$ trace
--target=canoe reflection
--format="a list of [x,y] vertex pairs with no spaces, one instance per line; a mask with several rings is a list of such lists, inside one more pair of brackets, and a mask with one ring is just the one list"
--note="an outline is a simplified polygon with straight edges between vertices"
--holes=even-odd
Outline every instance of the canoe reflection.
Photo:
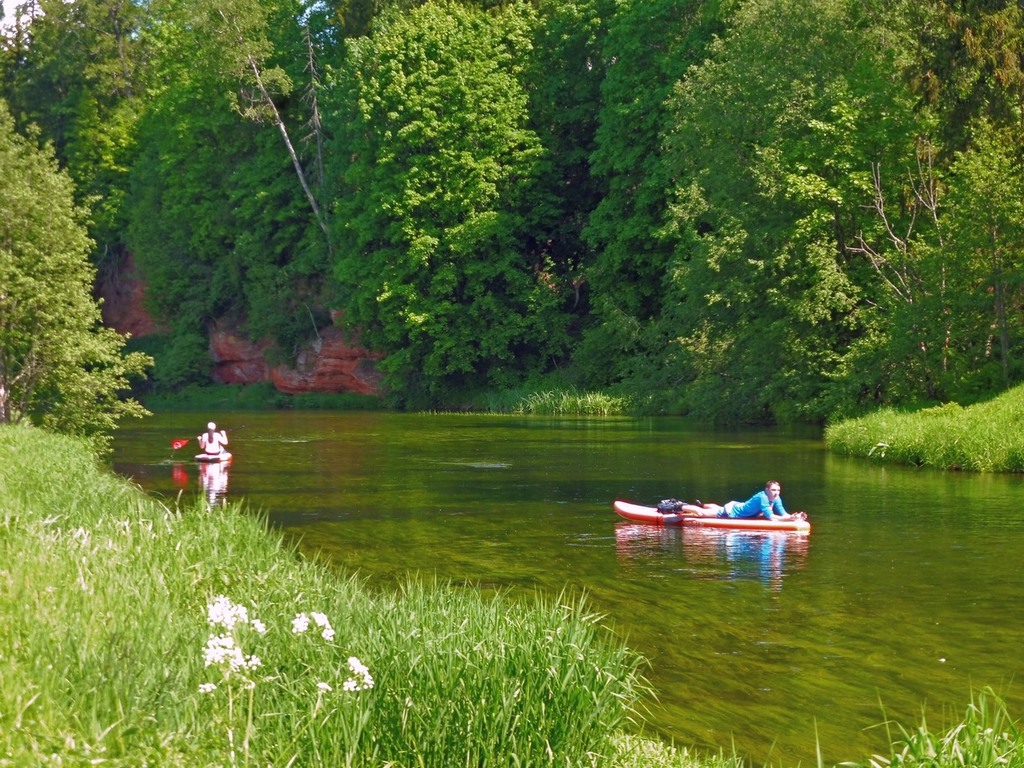
[[739,580],[759,580],[774,587],[780,587],[785,574],[802,568],[806,561],[810,537],[791,532],[767,531],[733,531],[718,529],[662,527],[643,524],[621,523],[616,526],[616,549],[620,562],[625,566],[642,565],[647,567],[657,562],[667,561],[678,567],[680,558],[690,567],[689,571],[697,578]]

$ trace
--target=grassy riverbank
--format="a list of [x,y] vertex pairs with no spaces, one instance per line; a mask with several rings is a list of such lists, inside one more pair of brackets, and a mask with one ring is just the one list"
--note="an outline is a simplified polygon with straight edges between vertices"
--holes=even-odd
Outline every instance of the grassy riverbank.
[[100,469],[85,447],[74,441],[26,428],[0,428],[0,765],[70,765],[251,766],[688,765],[685,753],[620,735],[644,689],[638,657],[616,643],[581,602],[543,598],[527,604],[452,586],[410,584],[396,594],[372,592],[358,581],[298,556],[252,514],[237,509],[169,508]]
[[825,441],[829,448],[837,453],[888,462],[955,470],[987,472],[1024,472],[1024,387],[1017,387],[992,400],[967,407],[952,404],[911,412],[884,409],[867,416],[830,425],[825,432]]

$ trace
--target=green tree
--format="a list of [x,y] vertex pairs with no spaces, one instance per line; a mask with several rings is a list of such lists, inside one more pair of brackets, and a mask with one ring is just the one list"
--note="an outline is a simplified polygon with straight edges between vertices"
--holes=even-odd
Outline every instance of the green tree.
[[67,168],[74,183],[77,200],[90,208],[89,232],[95,243],[94,261],[102,266],[106,260],[115,266],[123,254],[124,198],[136,147],[134,135],[144,89],[142,79],[147,50],[141,30],[144,22],[144,5],[123,0],[83,0],[69,4],[53,0],[37,0],[29,14],[32,20],[9,31],[2,43],[3,92],[18,128],[23,131],[30,125],[38,126],[45,138],[53,143],[60,166]]
[[189,4],[190,17],[195,27],[193,39],[200,43],[200,59],[211,63],[225,83],[233,88],[230,93],[233,106],[245,119],[273,125],[279,133],[295,174],[318,226],[328,235],[327,221],[309,181],[278,102],[287,98],[293,90],[293,81],[284,67],[274,61],[276,46],[271,34],[271,25],[276,23],[279,29],[291,29],[296,36],[289,41],[293,47],[300,41],[297,19],[301,6],[295,2],[264,3],[257,0],[233,0],[211,3],[200,1]]
[[866,330],[845,356],[837,378],[850,395],[874,403],[942,402],[951,399],[969,402],[991,395],[1019,377],[1017,341],[1012,318],[1019,302],[1019,230],[1021,137],[1019,127],[1024,81],[1021,75],[1022,43],[1019,3],[929,3],[897,4],[892,29],[902,29],[907,54],[898,67],[919,99],[914,112],[917,125],[914,152],[891,152],[873,162],[872,218],[863,220],[853,250],[862,255],[875,279],[868,302],[860,310]]
[[600,186],[600,200],[586,222],[583,236],[593,255],[584,273],[593,316],[590,329],[574,360],[588,386],[602,386],[628,378],[640,357],[663,353],[666,339],[651,324],[660,313],[673,245],[662,236],[671,197],[671,173],[661,149],[666,129],[671,126],[670,99],[673,87],[689,68],[701,60],[714,36],[722,28],[725,3],[715,0],[618,0],[608,21],[600,56],[594,63],[602,74],[600,106],[594,151],[590,156],[591,171]]
[[949,278],[959,299],[949,345],[955,350],[949,392],[959,400],[972,400],[1018,383],[1024,370],[1019,361],[1024,340],[1017,321],[1024,307],[1024,166],[1019,148],[1024,144],[1019,128],[997,128],[985,120],[973,127],[971,147],[958,154],[949,174],[945,227],[948,234],[948,252],[952,261]]
[[84,211],[75,206],[71,180],[57,168],[52,153],[41,151],[16,134],[7,107],[0,102],[0,323],[0,423],[17,422],[25,418],[60,431],[100,438],[123,417],[144,415],[144,409],[132,399],[122,400],[118,394],[129,388],[131,378],[142,374],[151,361],[141,353],[122,354],[125,338],[100,324],[100,310],[91,293],[94,270],[87,259],[91,245],[84,226]]
[[538,370],[565,347],[561,295],[526,245],[525,215],[530,207],[542,149],[535,133],[528,129],[527,96],[519,79],[529,56],[534,16],[527,6],[515,3],[499,11],[483,12],[453,3],[432,3],[406,13],[388,15],[369,38],[352,41],[335,91],[337,110],[332,118],[338,133],[332,152],[343,164],[337,176],[343,183],[337,194],[337,276],[342,288],[347,322],[363,327],[366,342],[389,353],[382,366],[392,375],[391,385],[404,396],[430,398],[486,384],[507,385],[517,382],[524,371]]
[[525,73],[530,126],[544,147],[526,227],[531,236],[530,246],[540,261],[548,263],[552,280],[563,287],[569,311],[573,312],[576,326],[589,310],[585,273],[593,253],[582,237],[583,230],[603,193],[603,186],[591,173],[590,158],[595,151],[602,83],[606,73],[602,53],[608,22],[614,11],[614,0],[583,0],[576,2],[545,0],[539,4],[540,15]]
[[843,410],[879,405],[943,399],[945,372],[949,366],[952,313],[950,269],[940,213],[945,192],[936,145],[923,134],[917,140],[914,153],[902,164],[898,156],[872,162],[870,215],[862,218],[848,248],[864,269],[859,281],[870,298],[861,308],[862,333],[851,343],[836,372],[837,388],[846,392],[837,399],[844,401]]
[[[310,38],[300,26],[295,2],[219,5],[168,0],[153,4],[148,34],[154,87],[138,131],[142,150],[132,172],[128,237],[147,282],[153,311],[172,328],[154,374],[160,388],[172,388],[196,381],[208,381],[210,363],[206,338],[213,323],[224,320],[255,340],[274,344],[274,353],[284,361],[329,321],[327,245],[320,223],[311,212],[305,173],[297,179],[295,162],[298,146],[281,142],[306,111],[306,103],[292,95],[291,83],[310,61]],[[261,124],[267,117],[276,131]]]
[[690,381],[684,398],[689,409],[726,420],[823,419],[834,409],[832,390],[849,348],[868,328],[874,274],[850,249],[852,235],[863,225],[864,207],[872,198],[872,164],[891,160],[901,167],[910,155],[915,124],[910,99],[900,78],[905,63],[906,30],[882,12],[884,5],[843,0],[758,0],[743,5],[731,18],[733,29],[712,48],[710,58],[681,83],[675,108],[674,131],[669,145],[678,194],[672,221],[679,239],[672,279],[674,293],[663,316],[677,330],[672,345],[680,378]]
[[1024,8],[1018,0],[925,0],[902,8],[916,31],[915,51],[918,59],[908,73],[915,90],[926,105],[938,115],[937,136],[949,160],[952,153],[968,147],[976,120],[985,119],[996,125],[1019,124],[1024,106]]

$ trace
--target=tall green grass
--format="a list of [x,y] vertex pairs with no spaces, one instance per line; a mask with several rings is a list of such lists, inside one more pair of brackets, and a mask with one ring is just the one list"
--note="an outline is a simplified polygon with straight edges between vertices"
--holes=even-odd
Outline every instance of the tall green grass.
[[355,766],[606,765],[621,748],[616,740],[646,689],[639,673],[640,659],[616,642],[581,600],[486,597],[477,590],[412,582],[396,593],[378,593],[324,565],[304,559],[272,533],[257,516],[234,508],[166,507],[100,470],[81,444],[31,429],[0,427],[0,764],[12,765]]
[[521,415],[569,416],[601,416],[622,415],[631,412],[632,402],[627,398],[602,392],[588,392],[569,386],[557,386],[538,389],[528,388],[486,393],[480,397],[476,408],[483,411]]
[[1017,721],[1012,718],[1003,700],[990,689],[984,689],[968,705],[964,719],[938,733],[931,731],[924,717],[916,729],[908,729],[899,725],[888,725],[888,736],[893,748],[889,755],[876,755],[863,763],[843,763],[852,768],[885,768],[891,767],[922,768],[1024,768],[1024,736]]
[[985,472],[1023,472],[1024,466],[1024,387],[1019,387],[987,402],[964,408],[954,403],[913,412],[884,409],[870,415],[833,424],[826,428],[825,441],[829,448],[838,453],[889,462],[946,469]]

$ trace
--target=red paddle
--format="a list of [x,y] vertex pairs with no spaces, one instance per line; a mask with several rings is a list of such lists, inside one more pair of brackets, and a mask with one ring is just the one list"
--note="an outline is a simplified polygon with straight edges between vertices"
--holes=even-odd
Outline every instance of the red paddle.
[[189,441],[189,439],[174,439],[171,441],[171,445],[174,450],[177,450],[185,446]]

